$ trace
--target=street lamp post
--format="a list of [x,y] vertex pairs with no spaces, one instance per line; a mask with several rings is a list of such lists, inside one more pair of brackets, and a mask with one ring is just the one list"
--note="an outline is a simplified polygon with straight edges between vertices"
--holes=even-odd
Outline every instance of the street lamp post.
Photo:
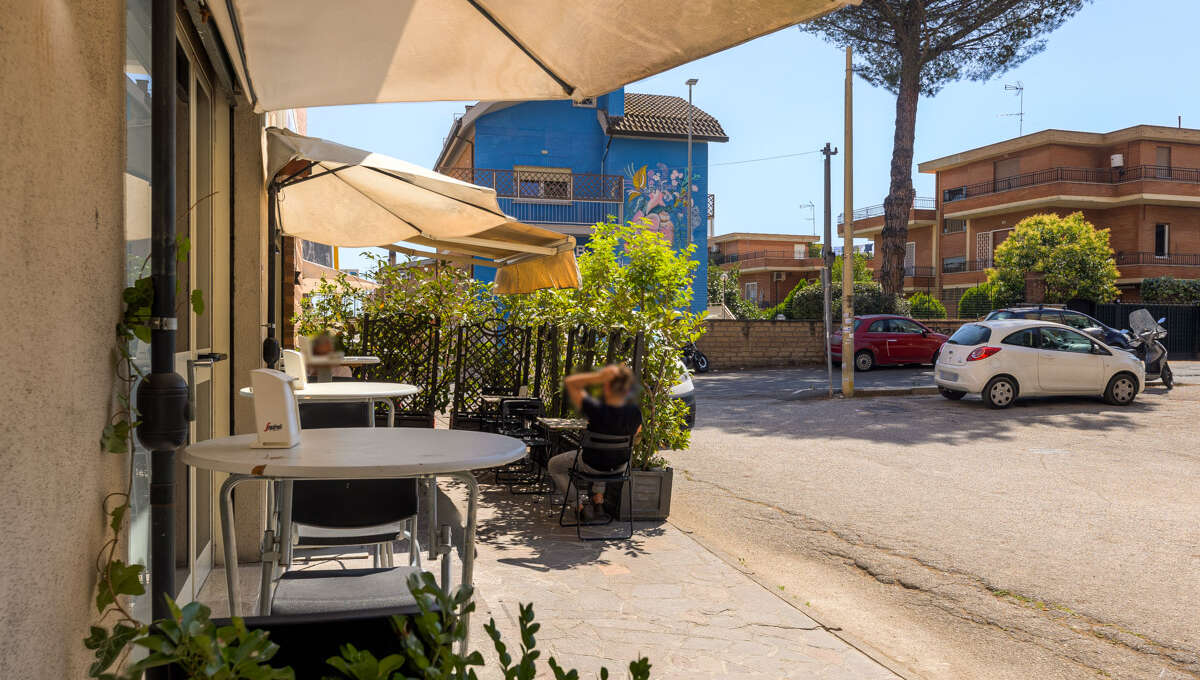
[[689,91],[688,102],[687,165],[686,187],[687,191],[687,243],[690,247],[693,242],[693,223],[692,219],[693,207],[692,182],[693,178],[692,155],[693,121],[692,93],[694,86],[698,83],[698,79],[692,78],[685,81]]

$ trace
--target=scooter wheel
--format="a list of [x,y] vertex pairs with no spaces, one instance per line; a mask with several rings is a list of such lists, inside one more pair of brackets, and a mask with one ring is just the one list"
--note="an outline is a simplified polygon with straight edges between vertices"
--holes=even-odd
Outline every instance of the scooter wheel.
[[698,373],[706,373],[709,369],[709,363],[707,357],[701,353],[697,353],[695,356],[695,367]]
[[1163,385],[1169,390],[1173,388],[1173,375],[1171,369],[1165,363],[1161,370],[1160,377]]

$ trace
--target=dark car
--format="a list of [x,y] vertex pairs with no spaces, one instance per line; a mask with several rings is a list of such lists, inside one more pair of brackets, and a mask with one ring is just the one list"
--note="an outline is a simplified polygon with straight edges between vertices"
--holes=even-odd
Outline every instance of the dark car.
[[1120,330],[1114,329],[1083,313],[1063,308],[1037,306],[1000,309],[990,312],[985,320],[1030,319],[1048,321],[1067,325],[1094,337],[1108,345],[1129,350],[1128,336]]
[[[936,364],[938,351],[949,336],[936,332],[913,319],[895,315],[864,315],[855,317],[854,333],[855,349],[855,370],[867,371],[878,365],[893,364]],[[831,354],[834,362],[842,361],[842,336],[840,330],[836,330],[831,340]]]

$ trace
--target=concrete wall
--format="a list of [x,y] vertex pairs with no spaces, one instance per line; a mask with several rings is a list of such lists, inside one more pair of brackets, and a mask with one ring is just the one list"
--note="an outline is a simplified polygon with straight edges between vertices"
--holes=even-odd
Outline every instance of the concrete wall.
[[118,317],[125,256],[123,212],[124,102],[122,86],[124,5],[120,3],[47,3],[42,0],[13,0],[4,4],[0,48],[0,120],[4,123],[5,161],[0,167],[0,249],[6,264],[0,271],[0,318],[6,319],[4,350],[10,361],[0,382],[0,555],[5,556],[0,581],[0,677],[5,679],[84,678],[90,654],[81,643],[93,618],[94,561],[106,529],[100,503],[107,492],[124,489],[124,457],[101,453],[97,441],[109,417],[113,387],[113,329]]

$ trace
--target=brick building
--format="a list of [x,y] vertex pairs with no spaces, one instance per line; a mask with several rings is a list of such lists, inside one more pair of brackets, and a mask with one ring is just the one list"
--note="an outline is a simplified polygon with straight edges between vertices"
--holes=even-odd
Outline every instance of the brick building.
[[737,266],[740,274],[739,281],[744,297],[764,307],[778,304],[802,279],[819,280],[823,260],[819,257],[810,257],[810,247],[818,241],[818,237],[810,235],[779,234],[736,232],[709,237],[710,262],[726,270]]
[[[985,280],[996,248],[1020,220],[1032,214],[1081,212],[1098,228],[1107,228],[1120,274],[1118,284],[1123,301],[1138,300],[1141,280],[1152,277],[1200,278],[1200,130],[1142,125],[1105,133],[1047,130],[920,163],[919,171],[936,175],[936,199],[915,205],[909,225],[908,263],[919,276],[905,277],[905,289],[938,291],[949,302],[965,289]],[[865,209],[854,214],[855,234],[880,240],[882,209]]]

